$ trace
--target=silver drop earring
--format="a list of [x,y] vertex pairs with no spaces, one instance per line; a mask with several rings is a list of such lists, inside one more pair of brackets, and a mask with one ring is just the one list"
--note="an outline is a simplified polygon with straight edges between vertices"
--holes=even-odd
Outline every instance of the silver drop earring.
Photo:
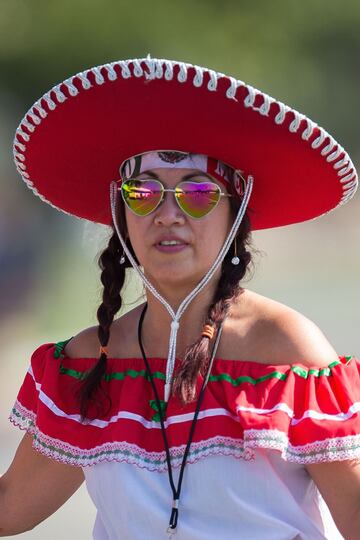
[[126,259],[125,258],[125,253],[123,250],[123,253],[120,258],[119,261],[121,265],[124,264]]
[[235,247],[234,252],[235,250],[234,256],[231,260],[231,263],[236,266],[237,265],[239,265],[240,261],[239,257],[237,255],[237,246],[236,237],[234,240],[234,245]]

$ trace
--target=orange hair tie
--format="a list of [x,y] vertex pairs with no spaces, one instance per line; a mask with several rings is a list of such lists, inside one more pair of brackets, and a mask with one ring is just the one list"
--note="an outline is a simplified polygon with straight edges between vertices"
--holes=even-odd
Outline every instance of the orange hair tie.
[[100,356],[103,352],[106,355],[108,355],[108,349],[109,348],[100,346]]
[[211,340],[213,338],[215,331],[214,327],[210,325],[204,325],[202,332],[202,336],[204,337],[208,337]]

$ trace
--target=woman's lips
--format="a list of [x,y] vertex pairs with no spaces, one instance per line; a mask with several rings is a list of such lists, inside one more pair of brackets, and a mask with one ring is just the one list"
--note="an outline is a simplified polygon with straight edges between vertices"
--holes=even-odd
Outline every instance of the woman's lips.
[[188,247],[188,244],[184,243],[172,245],[165,245],[158,243],[159,244],[155,244],[155,248],[161,252],[166,253],[176,253],[182,251]]

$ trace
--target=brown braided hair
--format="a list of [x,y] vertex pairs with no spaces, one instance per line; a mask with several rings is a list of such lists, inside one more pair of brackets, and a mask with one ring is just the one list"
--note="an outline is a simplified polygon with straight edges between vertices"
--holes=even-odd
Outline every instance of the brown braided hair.
[[[231,262],[234,248],[230,248],[223,261],[221,275],[214,297],[213,302],[209,307],[207,317],[204,323],[217,329],[228,313],[231,303],[243,291],[239,283],[243,278],[253,257],[248,249],[251,243],[250,220],[246,212],[235,239],[239,264],[235,266]],[[120,260],[123,250],[115,228],[112,226],[112,235],[105,250],[101,254],[98,261],[101,271],[101,281],[104,286],[103,290],[102,301],[97,311],[98,327],[98,336],[101,347],[107,347],[110,335],[110,328],[116,314],[122,306],[121,294],[125,279],[125,269],[132,266],[126,257],[125,264],[120,264]],[[184,404],[193,401],[196,396],[196,385],[198,373],[204,374],[209,361],[210,349],[210,341],[208,337],[201,336],[196,342],[187,348],[181,366],[175,376],[172,391],[180,400]],[[102,383],[106,370],[106,352],[101,352],[98,362],[86,375],[77,394],[80,401],[80,408],[81,418],[84,423],[88,417],[90,405],[96,405],[97,416],[105,416],[111,407],[111,401],[106,391],[106,386]],[[119,196],[118,211],[118,221],[121,234],[126,240],[127,245],[136,261],[136,256],[127,235],[124,204]],[[240,205],[239,196],[229,198],[232,212],[235,217]],[[108,403],[108,407],[104,409],[104,399],[97,399],[100,392]]]
[[[126,258],[125,263],[120,264],[120,259],[123,253],[123,249],[114,226],[112,226],[112,234],[109,240],[108,245],[102,252],[99,257],[98,263],[102,272],[100,277],[103,287],[102,302],[97,310],[98,328],[98,335],[100,346],[105,348],[109,342],[110,334],[110,328],[116,314],[122,308],[122,301],[121,292],[125,281],[126,269],[132,266]],[[96,408],[96,417],[105,416],[111,407],[111,400],[106,391],[106,387],[101,384],[103,378],[106,372],[107,358],[106,352],[103,351],[94,367],[86,373],[80,388],[76,394],[80,402],[80,412],[82,423],[88,418],[89,408],[92,403]],[[125,219],[119,218],[119,226],[122,236],[127,239],[126,243],[137,263],[137,259],[127,235]],[[98,392],[102,394],[103,399],[97,399]],[[108,403],[108,408],[104,408],[104,400]]]

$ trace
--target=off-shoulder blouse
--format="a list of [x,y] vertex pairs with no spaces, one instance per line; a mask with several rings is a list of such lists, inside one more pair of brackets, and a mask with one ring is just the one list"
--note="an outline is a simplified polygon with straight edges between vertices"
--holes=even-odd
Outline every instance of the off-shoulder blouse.
[[[341,539],[323,499],[305,468],[306,464],[360,458],[360,361],[351,356],[341,356],[325,368],[307,367],[301,364],[275,365],[247,361],[215,359],[200,411],[186,466],[181,498],[177,540],[248,540],[294,540]],[[36,349],[10,416],[11,422],[33,434],[33,448],[52,459],[83,468],[88,491],[98,511],[93,536],[95,540],[159,540],[168,538],[166,531],[173,496],[168,483],[166,458],[157,407],[142,358],[108,358],[106,373],[101,383],[111,405],[105,416],[99,414],[94,404],[89,415],[91,420],[81,424],[77,392],[86,373],[96,362],[97,358],[69,358],[63,354],[68,340],[56,344],[47,342]],[[166,405],[161,401],[172,463],[177,477],[195,408],[194,404],[183,406],[173,396]],[[166,359],[150,358],[149,362],[159,395],[163,395]]]

